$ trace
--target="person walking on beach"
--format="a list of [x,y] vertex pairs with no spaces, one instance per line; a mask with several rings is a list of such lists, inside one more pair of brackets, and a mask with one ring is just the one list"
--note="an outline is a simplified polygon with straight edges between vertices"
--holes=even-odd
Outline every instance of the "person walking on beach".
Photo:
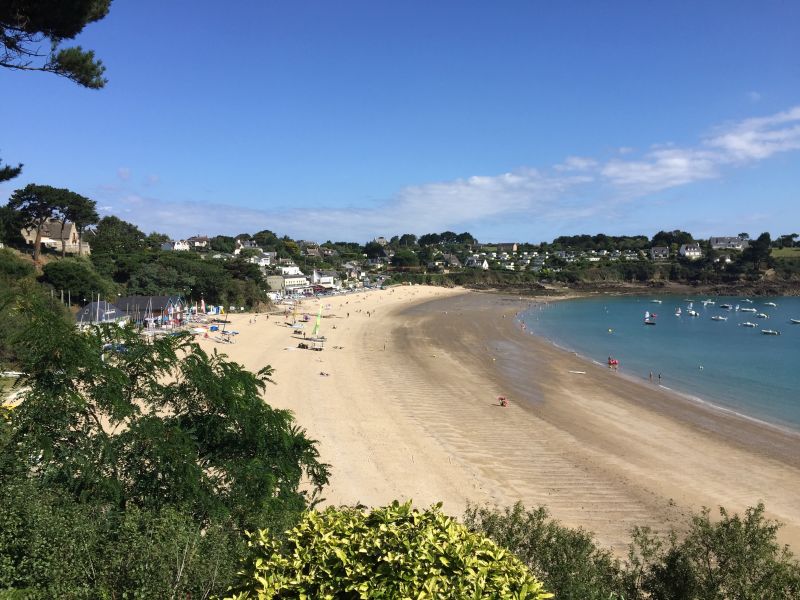
[[660,372],[658,375],[658,381],[659,385],[661,384],[662,376]]
[[653,375],[652,371],[650,371],[649,375],[649,379],[651,383],[653,380]]

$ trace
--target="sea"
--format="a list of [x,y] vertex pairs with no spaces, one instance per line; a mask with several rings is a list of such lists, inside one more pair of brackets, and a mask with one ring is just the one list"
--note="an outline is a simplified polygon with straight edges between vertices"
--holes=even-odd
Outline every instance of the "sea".
[[[545,303],[533,306],[518,316],[527,330],[599,364],[606,365],[610,356],[618,360],[620,372],[629,377],[653,383],[719,408],[785,428],[800,431],[800,324],[791,324],[790,319],[800,319],[800,298],[792,297],[759,298],[713,297],[713,303],[704,303],[701,297],[652,296],[622,297],[597,297]],[[781,335],[766,335],[761,332],[766,329],[779,331]],[[644,323],[646,312],[651,314],[652,326]],[[757,328],[743,327],[744,322],[757,323]],[[686,314],[690,307],[700,315],[695,317]],[[713,320],[714,316],[726,317],[726,320]],[[755,308],[757,313],[740,310]]]

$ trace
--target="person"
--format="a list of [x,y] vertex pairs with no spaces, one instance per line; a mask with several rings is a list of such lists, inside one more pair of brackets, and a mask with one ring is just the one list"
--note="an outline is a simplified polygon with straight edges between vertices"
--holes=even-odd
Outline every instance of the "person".
[[652,371],[650,371],[649,375],[649,379],[651,383],[653,380],[653,375]]
[[661,373],[659,373],[658,376],[658,381],[660,385],[662,378],[662,377]]

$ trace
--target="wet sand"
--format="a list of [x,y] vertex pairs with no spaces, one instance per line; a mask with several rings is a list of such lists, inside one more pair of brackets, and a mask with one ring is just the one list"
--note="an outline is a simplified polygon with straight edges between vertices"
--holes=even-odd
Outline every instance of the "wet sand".
[[[601,541],[624,552],[632,525],[649,525],[661,529],[686,523],[688,515],[704,506],[741,510],[763,499],[771,516],[786,523],[781,538],[798,549],[800,542],[800,437],[698,405],[654,386],[625,379],[522,331],[513,316],[530,302],[481,293],[414,286],[322,301],[331,305],[323,324],[329,347],[319,353],[296,349],[297,340],[274,320],[241,325],[241,340],[223,350],[250,368],[273,364],[277,386],[270,388],[266,398],[273,405],[293,409],[300,424],[319,441],[322,458],[333,465],[334,475],[325,495],[329,504],[382,504],[407,497],[422,505],[442,501],[446,510],[459,517],[467,501],[505,506],[520,500],[529,506],[544,504],[563,522],[595,531]],[[509,407],[498,407],[498,395],[509,397]]]

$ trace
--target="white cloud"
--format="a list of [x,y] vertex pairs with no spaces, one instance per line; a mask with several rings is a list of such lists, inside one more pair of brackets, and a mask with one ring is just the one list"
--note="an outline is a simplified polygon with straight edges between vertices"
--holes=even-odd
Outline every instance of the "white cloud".
[[614,157],[604,160],[588,157],[570,156],[548,169],[523,168],[497,175],[484,175],[406,187],[390,198],[364,206],[340,208],[279,208],[264,210],[229,206],[225,203],[171,202],[146,196],[107,192],[105,200],[133,213],[142,228],[182,236],[203,232],[233,234],[266,228],[293,236],[320,240],[333,239],[367,240],[379,234],[422,233],[447,230],[468,230],[480,236],[481,231],[496,231],[538,222],[558,223],[563,230],[570,222],[585,227],[599,220],[617,219],[624,216],[631,202],[641,200],[657,192],[723,176],[725,171],[768,158],[778,153],[800,149],[800,110],[800,106],[770,116],[747,119],[720,127],[691,146],[655,145],[639,156],[629,148],[619,148]]
[[759,92],[755,91],[751,91],[747,93],[747,97],[750,102],[755,103],[759,102],[761,100],[762,96]]

